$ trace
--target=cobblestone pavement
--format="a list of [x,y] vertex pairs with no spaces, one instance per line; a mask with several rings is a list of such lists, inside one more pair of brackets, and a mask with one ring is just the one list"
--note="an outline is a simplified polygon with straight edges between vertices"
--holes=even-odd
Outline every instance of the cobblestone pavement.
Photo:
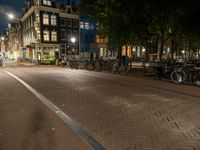
[[17,81],[13,78],[4,72],[0,72],[0,150],[84,150],[90,150],[91,148],[72,132],[58,117],[45,106],[34,96],[24,87]]
[[72,70],[63,68],[49,67],[32,67],[28,68],[6,69],[8,70],[28,83],[45,96],[52,100],[52,102],[79,123],[99,141],[110,149],[113,150],[200,150],[200,88],[184,85],[176,85],[172,83],[142,78],[128,77],[103,73],[91,72],[79,70]]

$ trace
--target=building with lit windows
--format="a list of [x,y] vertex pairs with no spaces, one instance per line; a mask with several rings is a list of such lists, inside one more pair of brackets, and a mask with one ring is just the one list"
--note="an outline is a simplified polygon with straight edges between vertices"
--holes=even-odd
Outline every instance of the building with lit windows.
[[80,19],[80,57],[85,59],[89,58],[93,58],[96,52],[96,22],[92,21],[88,16],[81,16]]
[[[69,55],[75,55],[79,53],[79,17],[69,3],[67,6],[62,0],[58,5],[51,0],[31,0],[27,5],[24,10],[23,14],[20,20],[22,25],[22,29],[23,53],[25,59],[33,61],[39,63],[50,64],[54,64],[56,60],[62,57]],[[73,44],[70,40],[72,37],[76,39]]]
[[98,58],[100,57],[106,59],[106,58],[114,56],[114,55],[115,54],[108,50],[108,37],[106,36],[101,36],[97,34],[98,28],[98,24],[92,20],[87,16],[81,16],[80,19],[80,57],[83,58]]

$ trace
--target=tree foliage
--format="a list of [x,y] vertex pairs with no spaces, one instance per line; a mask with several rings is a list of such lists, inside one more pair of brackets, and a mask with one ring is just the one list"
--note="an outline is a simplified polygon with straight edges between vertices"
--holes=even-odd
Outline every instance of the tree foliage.
[[167,1],[153,0],[150,1],[146,0],[95,0],[97,1],[90,0],[81,0],[81,13],[88,15],[92,18],[98,22],[101,28],[101,33],[109,36],[110,42],[117,47],[121,46],[128,43],[139,43],[142,45],[147,47],[152,38],[157,38],[160,44],[159,46],[160,58],[162,57],[164,46],[166,42],[172,42],[172,51],[176,50],[177,45],[181,46],[187,43],[194,48],[200,47],[200,40],[199,36],[200,31],[199,27],[200,15],[200,2],[197,0],[190,1],[188,0],[169,0]]

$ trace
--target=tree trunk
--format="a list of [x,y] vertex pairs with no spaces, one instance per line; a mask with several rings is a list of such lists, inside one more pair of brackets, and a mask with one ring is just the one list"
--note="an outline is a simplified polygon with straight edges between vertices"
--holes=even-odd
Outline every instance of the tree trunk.
[[171,58],[174,59],[175,46],[175,44],[174,40],[171,40],[171,49],[170,54],[171,52]]
[[164,37],[162,35],[161,39],[160,43],[161,41],[160,46],[159,60],[161,60],[163,55],[164,43]]

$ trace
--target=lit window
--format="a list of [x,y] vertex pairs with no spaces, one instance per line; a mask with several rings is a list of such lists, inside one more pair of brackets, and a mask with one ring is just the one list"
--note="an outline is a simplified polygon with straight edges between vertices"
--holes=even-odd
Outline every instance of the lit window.
[[67,19],[67,25],[68,27],[72,27],[72,20],[71,19]]
[[80,29],[84,29],[84,22],[80,22]]
[[43,14],[43,24],[45,25],[49,25],[49,15],[47,14]]
[[49,41],[49,31],[43,31],[43,37],[44,41]]
[[102,48],[100,48],[100,56],[103,57],[104,55],[104,49]]
[[40,31],[37,31],[37,39],[40,39]]
[[40,22],[39,13],[37,13],[36,16],[36,22]]
[[57,40],[57,32],[56,31],[52,31],[51,34],[51,41],[56,42]]
[[85,22],[85,29],[88,30],[89,30],[89,23],[87,22]]
[[56,27],[57,23],[57,19],[56,15],[51,15],[51,25],[55,25]]
[[66,30],[62,29],[61,30],[61,38],[62,40],[66,40]]
[[51,0],[43,0],[43,4],[46,5],[51,6]]

